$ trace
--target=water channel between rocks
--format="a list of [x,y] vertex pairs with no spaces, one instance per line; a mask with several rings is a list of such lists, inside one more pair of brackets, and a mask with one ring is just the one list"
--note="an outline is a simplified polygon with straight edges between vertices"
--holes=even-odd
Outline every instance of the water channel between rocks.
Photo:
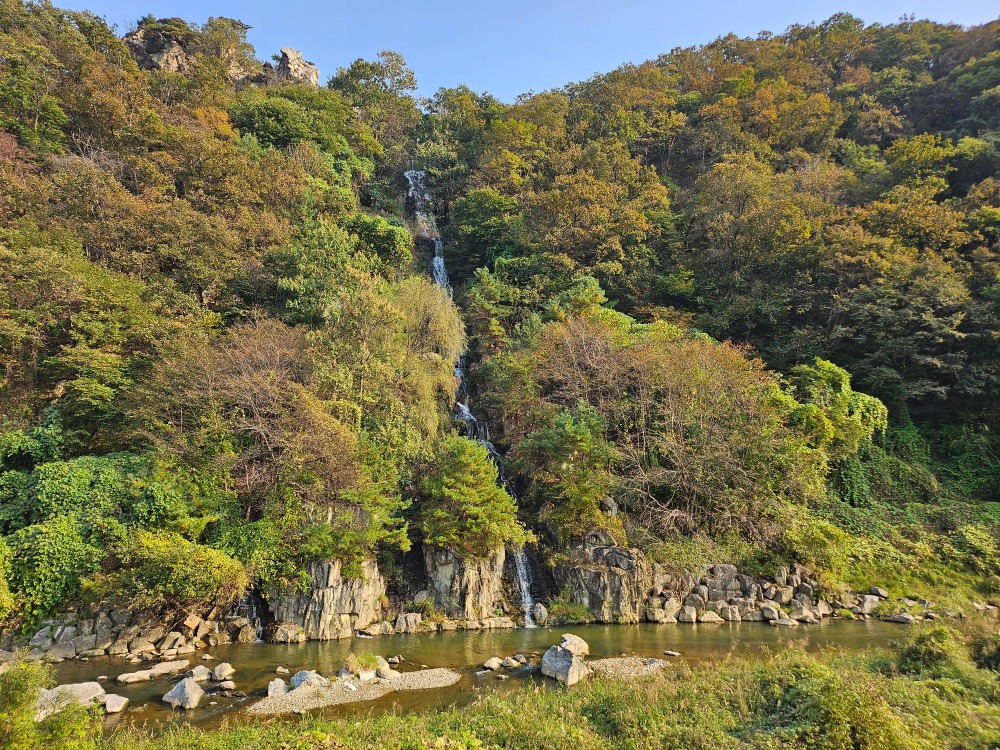
[[[99,656],[88,661],[67,661],[55,666],[59,684],[87,681],[106,675],[105,690],[128,697],[130,704],[124,712],[106,719],[108,728],[122,722],[152,725],[175,721],[210,726],[225,719],[233,721],[251,720],[244,710],[262,697],[279,664],[291,670],[314,669],[325,675],[336,675],[350,651],[403,656],[402,672],[427,667],[447,667],[460,671],[463,677],[453,686],[436,690],[394,692],[382,698],[323,710],[329,716],[365,715],[389,710],[418,711],[470,702],[479,693],[522,689],[529,681],[558,690],[557,683],[516,670],[504,671],[511,679],[500,682],[493,673],[478,676],[474,674],[489,657],[534,653],[539,656],[565,632],[573,632],[589,642],[592,658],[626,655],[666,658],[675,665],[698,664],[732,655],[752,655],[781,651],[802,642],[808,650],[835,649],[845,653],[884,648],[903,635],[904,626],[874,621],[861,622],[825,620],[821,624],[785,629],[758,623],[727,623],[723,625],[594,625],[482,631],[462,631],[286,645],[272,644],[233,644],[210,648],[190,656],[192,666],[200,663],[210,667],[225,660],[233,664],[237,689],[247,693],[247,699],[209,698],[194,712],[173,711],[160,700],[178,678],[167,678],[131,685],[118,685],[114,679],[120,674],[146,668],[145,664],[131,665],[120,659]],[[663,657],[664,650],[680,651],[681,657]],[[205,652],[215,657],[215,661],[200,661]]]

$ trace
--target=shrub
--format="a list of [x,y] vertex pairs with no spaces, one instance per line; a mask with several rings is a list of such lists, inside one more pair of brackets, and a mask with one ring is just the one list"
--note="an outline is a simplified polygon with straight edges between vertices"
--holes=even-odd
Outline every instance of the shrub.
[[39,662],[16,661],[0,674],[0,747],[10,750],[59,750],[63,748],[83,750],[95,746],[94,741],[98,734],[98,728],[84,707],[73,704],[41,722],[36,722],[34,718],[38,688],[51,686],[54,682],[52,668]]
[[215,549],[191,542],[176,534],[164,533],[138,532],[119,545],[116,552],[121,567],[108,581],[110,591],[130,598],[134,605],[149,607],[164,605],[181,609],[210,604],[229,604],[239,597],[249,586],[249,576],[240,562]]
[[905,641],[900,645],[897,660],[897,666],[902,673],[912,675],[943,676],[956,674],[968,666],[969,660],[965,647],[959,634],[953,629],[945,625],[936,625],[918,629]]
[[12,610],[14,606],[14,598],[9,586],[8,581],[10,569],[10,549],[1,537],[0,540],[0,621],[3,621]]
[[363,671],[377,669],[378,665],[378,659],[376,655],[370,652],[355,653],[351,651],[347,658],[347,668],[352,673],[358,675]]
[[103,557],[103,551],[91,545],[84,539],[80,523],[70,516],[59,516],[50,520],[24,528],[5,538],[11,552],[9,585],[23,603],[23,614],[28,621],[34,621],[44,616],[61,603],[77,593],[82,577],[95,571]]

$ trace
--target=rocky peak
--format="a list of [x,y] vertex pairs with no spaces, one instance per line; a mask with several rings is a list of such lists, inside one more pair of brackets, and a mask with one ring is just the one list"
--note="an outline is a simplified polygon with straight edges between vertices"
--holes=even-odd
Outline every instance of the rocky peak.
[[188,58],[186,48],[192,33],[190,27],[180,19],[163,19],[155,22],[144,23],[124,37],[123,41],[141,68],[149,70],[160,70],[173,73],[187,73]]
[[318,67],[304,60],[301,52],[291,48],[282,48],[280,60],[275,73],[278,79],[298,83],[307,83],[313,86],[318,86],[320,73]]

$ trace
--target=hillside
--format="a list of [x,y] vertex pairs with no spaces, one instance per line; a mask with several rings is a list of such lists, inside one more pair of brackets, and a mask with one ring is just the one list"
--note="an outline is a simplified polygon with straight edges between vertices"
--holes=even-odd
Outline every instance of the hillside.
[[[508,104],[459,86],[418,102],[415,75],[397,53],[348,62],[327,81],[294,49],[261,64],[240,21],[143,18],[125,40],[94,15],[13,0],[0,9],[0,619],[25,635],[70,606],[115,602],[170,618],[310,584],[310,562],[333,560],[353,580],[374,560],[387,581],[389,606],[407,608],[442,551],[481,571],[498,549],[529,547],[536,596],[570,616],[582,603],[559,587],[560,570],[589,536],[676,572],[718,562],[758,576],[795,562],[809,567],[828,591],[887,585],[895,595],[924,596],[960,607],[1000,597],[1000,176],[1000,20],[971,29],[912,19],[881,27],[846,15],[752,39],[725,37]],[[434,238],[417,224],[405,171],[423,170],[454,294],[428,274]],[[505,488],[490,452],[453,417],[456,396],[473,405],[501,454]]]

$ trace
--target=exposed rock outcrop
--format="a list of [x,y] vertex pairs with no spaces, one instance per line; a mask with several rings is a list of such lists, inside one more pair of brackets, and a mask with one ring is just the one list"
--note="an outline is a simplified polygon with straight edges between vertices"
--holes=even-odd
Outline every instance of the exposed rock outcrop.
[[363,563],[363,576],[359,578],[342,578],[340,561],[315,561],[309,564],[310,588],[304,592],[297,589],[271,590],[266,595],[276,622],[291,623],[300,627],[309,640],[333,640],[353,637],[355,631],[366,628],[380,618],[387,586],[374,561]]
[[124,36],[123,41],[141,68],[148,70],[158,70],[171,73],[186,73],[188,68],[188,58],[185,48],[184,31],[190,32],[186,24],[178,19],[166,19],[177,21],[176,28],[169,28],[164,24],[157,24],[157,28],[142,26]]
[[301,52],[291,48],[281,48],[281,57],[275,72],[276,78],[296,83],[305,83],[317,87],[319,83],[320,71],[316,66],[304,60]]
[[589,534],[584,545],[573,551],[570,563],[556,566],[554,576],[560,590],[568,590],[570,601],[587,607],[597,621],[608,623],[638,623],[644,615],[647,593],[652,586],[652,570],[644,555],[637,549],[618,547],[609,536],[600,532]]
[[494,551],[482,560],[471,561],[460,558],[451,550],[427,547],[424,552],[425,566],[428,582],[427,592],[435,607],[448,617],[464,620],[479,620],[492,617],[503,602],[503,580],[505,552],[502,547]]

